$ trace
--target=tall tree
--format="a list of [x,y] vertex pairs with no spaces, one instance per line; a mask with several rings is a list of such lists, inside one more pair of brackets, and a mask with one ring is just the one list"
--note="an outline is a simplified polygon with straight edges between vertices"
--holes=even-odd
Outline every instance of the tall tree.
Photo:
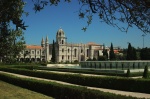
[[[145,33],[150,33],[150,20],[149,22],[150,15],[149,10],[150,12],[150,0],[78,0],[80,6],[82,6],[79,9],[79,16],[82,20],[82,18],[86,18],[87,22],[87,26],[83,27],[82,31],[83,29],[85,32],[87,28],[92,22],[93,16],[96,15],[99,17],[100,21],[100,22],[104,22],[114,27],[117,27],[119,30],[127,32],[130,26],[131,29],[134,25],[135,26],[139,29]],[[31,0],[33,1],[35,6],[34,7],[35,11],[39,11],[45,7],[49,3],[51,4],[49,5],[53,5],[57,6],[61,1],[62,0],[48,0],[50,1],[44,0]],[[118,25],[118,21],[119,21],[126,24],[127,25],[121,26],[119,23]],[[71,0],[63,0],[66,2],[71,2]]]
[[146,48],[148,47],[141,49],[140,54],[141,60],[150,60],[150,48]]
[[137,52],[135,48],[133,47],[132,46],[133,54],[133,60],[137,60]]
[[106,57],[106,61],[108,58],[108,53],[106,48],[105,50],[105,45],[103,45],[103,56]]
[[7,30],[7,36],[4,31],[4,34],[2,31],[0,37],[1,37],[0,46],[0,57],[2,58],[6,57],[5,58],[7,57],[10,61],[13,61],[16,57],[17,59],[17,55],[18,57],[21,55],[19,55],[22,50],[24,50],[25,46],[25,42],[22,30],[20,29],[16,30],[13,29]]
[[55,43],[53,39],[52,51],[52,55],[51,62],[55,63],[56,62],[56,58],[55,47]]
[[109,57],[110,60],[115,60],[115,56],[113,46],[112,42],[111,45],[110,50],[109,54],[110,52]]
[[127,54],[127,58],[125,59],[129,60],[133,60],[133,52],[132,47],[130,42],[128,45]]
[[[19,53],[24,47],[23,47],[25,42],[24,41],[22,29],[24,29],[27,27],[24,24],[22,19],[21,18],[21,17],[24,12],[23,8],[25,4],[23,1],[24,0],[1,0],[0,3],[0,57],[3,58],[6,56],[9,57],[7,56],[11,57],[10,56],[16,57]],[[10,22],[13,28],[14,27],[16,28],[14,29],[10,28]]]
[[11,21],[13,25],[15,25],[16,28],[21,28],[25,30],[27,26],[25,26],[25,24],[21,18],[22,14],[24,14],[28,15],[28,13],[23,10],[23,8],[25,4],[26,3],[22,0],[1,0],[0,3],[0,27],[1,31],[3,29],[7,30],[8,28],[7,26],[11,25],[10,24]]
[[132,44],[130,43],[129,42],[127,51],[127,55],[126,59],[129,60],[137,60],[137,56],[136,49],[130,45]]

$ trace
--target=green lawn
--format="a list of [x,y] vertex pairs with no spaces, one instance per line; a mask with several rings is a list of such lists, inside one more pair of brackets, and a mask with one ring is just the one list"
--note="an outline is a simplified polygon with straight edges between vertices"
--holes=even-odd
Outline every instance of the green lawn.
[[9,84],[0,80],[0,99],[53,99],[53,98],[39,93],[32,91],[31,91],[27,89],[26,89],[16,86]]

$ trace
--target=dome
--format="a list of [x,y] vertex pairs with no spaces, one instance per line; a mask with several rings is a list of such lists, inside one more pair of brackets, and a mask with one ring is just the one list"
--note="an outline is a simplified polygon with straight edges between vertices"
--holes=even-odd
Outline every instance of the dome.
[[57,32],[57,36],[65,36],[64,33],[65,32],[61,29],[60,28]]

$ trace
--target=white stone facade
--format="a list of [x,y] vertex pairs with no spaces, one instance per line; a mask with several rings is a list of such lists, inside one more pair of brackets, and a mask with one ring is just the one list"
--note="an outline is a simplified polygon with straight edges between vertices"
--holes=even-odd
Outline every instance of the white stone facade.
[[[103,47],[103,45],[101,45],[93,43],[84,44],[80,43],[81,44],[68,43],[67,41],[67,37],[65,35],[64,31],[61,29],[60,28],[57,32],[56,37],[55,47],[56,57],[56,61],[59,62],[67,62],[65,61],[73,62],[77,60],[78,61],[84,61],[90,58],[92,59],[97,56],[94,56],[95,48],[97,51],[101,51],[102,53]],[[52,53],[51,54],[52,50],[52,44],[50,44],[50,57]],[[104,55],[101,53],[100,53],[100,55]],[[51,57],[50,58],[51,60]]]
[[[94,43],[91,42],[86,44],[78,43],[80,44],[68,43],[67,41],[67,37],[65,35],[64,31],[61,29],[59,29],[56,34],[55,50],[56,56],[56,61],[59,62],[70,62],[79,61],[84,61],[90,58],[93,59],[93,58],[97,58],[98,54],[102,56],[103,55],[102,50],[103,52],[103,45],[101,45]],[[32,45],[27,45],[27,47],[25,51],[21,52],[21,57],[20,55],[19,59],[23,59],[24,58],[29,60],[40,61],[45,61],[43,60],[50,62],[50,61],[52,57],[52,49],[53,45],[51,42],[50,44],[47,36],[46,39],[42,38],[41,45],[42,46]],[[24,56],[26,51],[29,52],[26,56]],[[109,48],[104,48],[108,50],[108,54],[109,52]]]

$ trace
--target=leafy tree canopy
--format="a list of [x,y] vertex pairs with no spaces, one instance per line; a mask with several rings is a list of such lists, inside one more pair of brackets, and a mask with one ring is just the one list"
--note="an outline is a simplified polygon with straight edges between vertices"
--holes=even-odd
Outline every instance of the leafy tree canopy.
[[141,60],[150,60],[150,48],[146,48],[148,47],[141,49],[140,54]]
[[8,23],[5,25],[9,26],[10,21],[11,22],[15,25],[16,25],[17,29],[19,27],[25,30],[27,26],[25,26],[25,24],[21,18],[21,17],[23,13],[27,15],[29,14],[26,12],[24,12],[23,8],[25,4],[26,3],[22,0],[1,0],[0,3],[0,27],[3,27],[1,26],[5,24],[3,23]]
[[[21,50],[24,49],[25,46],[24,45],[25,43],[22,30],[23,28],[25,31],[26,27],[25,24],[24,24],[22,19],[21,18],[21,17],[24,12],[23,8],[25,4],[23,1],[24,0],[1,0],[0,3],[0,58],[4,58],[2,57],[6,56],[11,58],[12,56],[16,58],[16,54],[17,56]],[[15,27],[15,29],[14,29],[11,27]]]
[[[104,22],[111,26],[116,27],[120,30],[126,32],[129,30],[127,29],[134,27],[132,26],[136,26],[139,29],[145,33],[149,33],[150,31],[150,0],[78,0],[79,4],[81,6],[79,9],[79,17],[82,18],[86,18],[87,20],[87,26],[83,27],[82,30],[86,31],[87,27],[91,24],[93,17],[93,15],[97,15],[102,23],[103,22]],[[32,0],[34,3],[34,7],[35,11],[39,11],[43,9],[48,4],[56,6],[60,3],[61,0]],[[125,27],[119,26],[121,25],[117,23],[120,22],[127,24]],[[71,2],[71,0],[64,0],[64,2]]]

